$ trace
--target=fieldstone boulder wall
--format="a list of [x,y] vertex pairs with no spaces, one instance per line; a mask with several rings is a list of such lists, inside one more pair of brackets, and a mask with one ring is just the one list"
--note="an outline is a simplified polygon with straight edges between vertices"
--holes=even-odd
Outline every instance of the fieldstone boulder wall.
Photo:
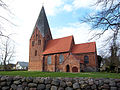
[[120,90],[120,79],[113,79],[109,78],[111,79],[105,78],[82,78],[84,77],[78,78],[59,78],[61,77],[56,78],[44,77],[46,78],[40,77],[29,77],[13,76],[0,76],[0,90]]

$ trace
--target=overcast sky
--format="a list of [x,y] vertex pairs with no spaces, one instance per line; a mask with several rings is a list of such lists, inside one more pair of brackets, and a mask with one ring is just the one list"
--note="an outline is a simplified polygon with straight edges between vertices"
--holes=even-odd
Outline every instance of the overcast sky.
[[[14,33],[12,37],[16,44],[16,56],[14,62],[15,63],[18,61],[29,61],[29,40],[31,35],[36,21],[41,9],[42,5],[44,5],[45,10],[48,20],[52,35],[54,39],[63,37],[67,36],[72,35],[74,36],[75,42],[76,44],[89,42],[88,39],[90,39],[91,36],[93,32],[97,32],[95,31],[94,30],[91,34],[90,31],[90,26],[87,24],[81,24],[79,23],[81,18],[84,17],[90,13],[92,14],[93,13],[98,10],[100,10],[100,7],[96,7],[92,6],[95,1],[96,0],[4,0],[8,5],[10,9],[14,14],[15,15],[12,15],[8,12],[1,8],[0,9],[1,13],[0,15],[2,15],[10,20],[17,25],[15,26],[13,26],[6,23],[4,23],[4,27],[6,28],[6,32],[4,33]],[[102,38],[101,40],[93,40],[91,41],[96,41],[97,45],[98,53],[99,55],[99,50],[101,43]]]

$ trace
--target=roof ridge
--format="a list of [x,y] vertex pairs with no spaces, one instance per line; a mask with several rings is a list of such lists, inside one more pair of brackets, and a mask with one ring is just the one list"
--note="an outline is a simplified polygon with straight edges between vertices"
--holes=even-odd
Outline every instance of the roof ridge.
[[72,49],[72,53],[75,53],[73,54],[78,53],[85,53],[96,52],[96,42],[89,42],[89,43],[75,44]]
[[65,52],[69,52],[70,51],[71,43],[71,42],[73,38],[72,34],[71,36],[64,37],[56,39],[50,40],[48,42],[44,52],[42,53],[44,54],[57,53]]
[[[64,38],[73,37],[73,35],[69,36],[63,37],[60,38],[52,39],[53,40],[64,39]],[[50,39],[50,41],[51,41],[51,40]]]
[[79,45],[86,44],[95,43],[96,45],[96,42],[94,40],[93,42],[89,42],[77,44],[74,45]]

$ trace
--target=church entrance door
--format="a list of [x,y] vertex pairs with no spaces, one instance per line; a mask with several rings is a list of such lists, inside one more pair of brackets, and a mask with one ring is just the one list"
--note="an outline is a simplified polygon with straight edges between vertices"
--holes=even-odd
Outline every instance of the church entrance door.
[[66,67],[66,72],[70,72],[70,68],[68,64]]
[[73,67],[72,70],[72,72],[78,72],[78,68],[77,67]]

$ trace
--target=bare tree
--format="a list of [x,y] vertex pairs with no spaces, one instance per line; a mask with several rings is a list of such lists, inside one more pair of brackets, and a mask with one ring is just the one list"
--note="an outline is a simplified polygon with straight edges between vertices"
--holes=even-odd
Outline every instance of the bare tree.
[[[95,34],[92,38],[93,38],[97,36],[101,37],[101,35],[102,35],[106,32],[104,31],[111,30],[112,30],[116,37],[114,37],[116,38],[119,32],[120,28],[120,1],[118,0],[98,0],[95,5],[98,5],[96,6],[100,5],[102,6],[101,10],[95,13],[96,14],[89,15],[82,20],[81,21],[88,23],[92,26],[92,29],[99,29],[103,30],[99,33]],[[111,39],[114,38],[113,36],[112,38],[109,39]]]
[[89,15],[85,17],[81,21],[89,24],[89,26],[90,24],[92,28],[91,28],[92,30],[97,29],[101,29],[97,31],[99,31],[99,32],[93,35],[90,40],[97,37],[98,38],[99,38],[107,31],[111,31],[110,36],[108,34],[107,40],[106,38],[105,43],[108,44],[109,42],[109,46],[108,50],[110,53],[108,54],[112,54],[110,56],[111,59],[110,60],[112,66],[114,64],[113,60],[114,62],[117,58],[117,54],[119,47],[118,48],[117,44],[120,38],[120,0],[96,0],[98,1],[94,4],[97,6],[99,5],[101,6],[101,10],[95,11],[97,12],[91,15]]
[[[4,23],[4,21],[10,23],[12,25],[17,26],[15,24],[5,17],[0,13],[0,36],[9,37],[3,33],[4,27],[3,21]],[[0,0],[0,8],[2,8],[6,11],[12,15],[14,15],[10,10],[7,4],[2,0]]]
[[6,40],[6,37],[4,41],[2,41],[0,49],[1,53],[0,51],[0,57],[2,58],[0,58],[3,63],[4,67],[4,70],[8,69],[7,68],[7,62],[9,65],[10,61],[12,61],[13,60],[15,52],[14,50],[14,46],[10,39],[8,37]]

